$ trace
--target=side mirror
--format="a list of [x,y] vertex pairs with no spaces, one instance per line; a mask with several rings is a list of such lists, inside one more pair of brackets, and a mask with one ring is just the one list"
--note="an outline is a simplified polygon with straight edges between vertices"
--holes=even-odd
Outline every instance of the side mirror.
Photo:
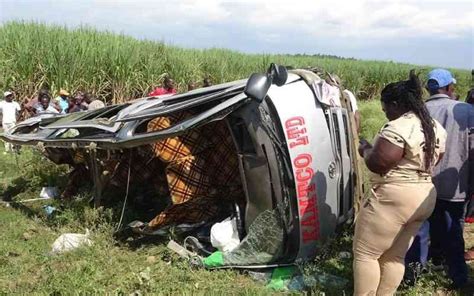
[[258,102],[262,102],[266,96],[267,93],[272,83],[272,81],[270,77],[269,77],[265,74],[254,73],[249,78],[245,87],[244,92],[247,96],[258,101]]
[[274,84],[278,86],[283,86],[286,82],[288,77],[288,73],[287,69],[283,66],[277,65],[272,63],[269,68],[267,72],[272,78],[272,84]]
[[255,73],[250,76],[245,87],[244,92],[247,96],[258,101],[259,103],[263,101],[271,85],[274,84],[278,86],[281,86],[285,84],[288,77],[288,72],[286,68],[272,63],[268,69],[266,74],[261,74]]

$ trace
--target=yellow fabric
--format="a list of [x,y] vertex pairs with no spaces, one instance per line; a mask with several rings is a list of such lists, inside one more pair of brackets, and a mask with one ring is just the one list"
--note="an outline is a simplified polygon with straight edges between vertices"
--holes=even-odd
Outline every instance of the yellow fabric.
[[[389,122],[381,129],[374,142],[380,137],[385,139],[397,146],[404,149],[404,156],[397,166],[384,175],[371,173],[370,178],[372,184],[380,184],[390,182],[431,182],[432,167],[428,171],[425,167],[423,146],[425,141],[420,119],[412,112],[408,112],[397,119]],[[439,159],[439,155],[445,151],[445,145],[447,134],[445,130],[440,123],[435,120],[435,130],[436,142],[434,159],[435,163]]]
[[[243,196],[239,170],[239,163],[231,135],[224,121],[217,121],[187,132],[178,136],[159,140],[151,145],[154,156],[164,164],[167,184],[171,198],[172,204],[157,216],[149,222],[148,229],[155,230],[167,225],[186,223],[194,223],[207,222],[226,212],[226,207],[235,202],[239,202]],[[184,112],[164,117],[155,118],[148,123],[147,130],[152,131],[163,130],[192,115]]]

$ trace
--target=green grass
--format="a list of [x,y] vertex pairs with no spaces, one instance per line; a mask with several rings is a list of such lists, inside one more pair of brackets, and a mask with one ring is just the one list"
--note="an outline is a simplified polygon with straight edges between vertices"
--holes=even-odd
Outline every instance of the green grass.
[[[109,102],[116,103],[145,95],[155,86],[160,83],[163,76],[169,74],[177,81],[180,90],[185,91],[188,81],[201,81],[206,76],[210,76],[215,84],[248,77],[251,73],[264,71],[271,62],[296,67],[317,67],[339,75],[347,88],[352,90],[362,100],[378,97],[381,90],[386,83],[407,78],[409,69],[415,68],[426,74],[431,67],[415,66],[408,64],[335,58],[330,56],[247,54],[217,48],[202,50],[180,48],[146,40],[138,40],[131,37],[105,32],[101,32],[86,27],[70,30],[63,27],[33,23],[11,22],[0,25],[0,89],[13,89],[22,100],[25,96],[31,96],[41,87],[49,87],[54,94],[62,87],[72,92],[78,89],[90,91]],[[458,82],[458,92],[464,98],[469,87],[471,78],[469,71],[452,69]]]
[[[138,293],[200,295],[218,294],[241,295],[268,295],[272,293],[245,275],[230,270],[215,272],[194,268],[186,261],[171,253],[161,240],[142,245],[131,245],[113,240],[113,232],[117,223],[112,209],[96,209],[89,207],[86,201],[81,200],[65,205],[55,201],[42,201],[22,205],[13,203],[8,207],[4,204],[0,204],[0,224],[2,228],[0,235],[0,294],[70,294],[74,292],[123,294]],[[91,230],[93,243],[91,247],[79,249],[73,252],[56,256],[49,255],[52,243],[62,233],[75,232],[84,233],[86,228]],[[0,179],[0,196],[11,186],[16,186],[12,181],[22,177],[25,171],[32,168],[21,169],[17,167],[13,156],[1,154],[4,149],[0,149],[0,169],[4,177]],[[13,197],[16,200],[38,197],[42,183],[28,179],[22,183],[23,190]],[[46,164],[44,171],[53,174],[58,172],[47,169],[48,164],[37,158],[36,154],[24,148],[19,160],[20,167],[32,163],[42,166]],[[44,213],[42,206],[48,204],[61,209],[56,215],[49,217]]]
[[361,118],[361,126],[360,137],[367,139],[370,143],[372,141],[384,123],[388,121],[385,116],[382,110],[380,100],[371,100],[359,104],[359,110]]
[[73,292],[94,293],[131,293],[137,291],[142,293],[183,294],[221,294],[226,293],[243,295],[270,294],[265,288],[255,283],[249,278],[232,271],[211,272],[192,268],[189,263],[171,254],[162,244],[145,246],[134,249],[118,245],[112,238],[112,228],[102,221],[98,228],[94,230],[92,237],[93,245],[87,248],[81,248],[76,251],[56,256],[48,255],[52,242],[63,232],[84,232],[82,222],[97,225],[98,221],[71,221],[71,225],[48,227],[41,218],[28,218],[21,210],[0,208],[1,224],[4,228],[0,236],[0,293],[12,293],[69,294]]
[[[193,267],[186,261],[166,249],[166,239],[146,241],[117,241],[112,237],[117,224],[120,207],[94,209],[87,202],[87,193],[82,199],[68,204],[62,204],[57,201],[45,201],[7,207],[0,203],[0,224],[2,228],[0,235],[0,294],[58,294],[87,293],[128,295],[132,293],[194,295],[272,295],[277,292],[267,289],[264,284],[253,280],[245,273],[229,270],[210,271]],[[16,161],[12,155],[2,155],[3,148],[0,144],[0,196],[13,191],[13,201],[38,197],[41,186],[52,185],[63,186],[66,169],[52,164],[38,155],[36,151],[24,149]],[[350,295],[352,291],[352,258],[339,258],[341,251],[351,252],[352,229],[349,225],[333,241],[322,249],[316,259],[299,267],[306,277],[316,276],[324,272],[347,280],[347,286],[337,286],[318,283],[307,291],[292,294],[318,294],[323,291],[328,295]],[[449,282],[442,273],[430,272],[413,287],[400,289],[400,295],[473,295],[473,286],[463,291],[448,291]],[[86,228],[91,230],[93,243],[91,247],[81,248],[66,254],[54,256],[48,254],[54,241],[60,234],[70,232],[84,233]],[[362,127],[364,136],[370,140],[383,123],[384,119],[377,102],[362,102],[360,108],[364,119]],[[466,230],[467,247],[474,246],[474,227],[468,226]],[[49,217],[43,211],[42,205],[52,205],[59,209],[56,215]]]

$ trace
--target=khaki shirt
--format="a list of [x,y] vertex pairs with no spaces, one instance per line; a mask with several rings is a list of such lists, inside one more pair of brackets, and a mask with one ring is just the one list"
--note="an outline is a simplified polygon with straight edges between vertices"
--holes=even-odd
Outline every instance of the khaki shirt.
[[[431,182],[431,175],[434,167],[426,168],[424,159],[425,155],[423,150],[425,139],[420,120],[413,112],[408,112],[397,119],[389,122],[381,129],[375,140],[375,141],[380,137],[385,139],[397,146],[404,149],[404,154],[402,160],[392,169],[387,173],[383,175],[371,173],[370,178],[371,182],[376,184],[392,182]],[[435,124],[434,128],[436,140],[433,167],[439,158],[439,155],[445,151],[445,145],[447,134],[445,130],[438,121],[434,120]]]

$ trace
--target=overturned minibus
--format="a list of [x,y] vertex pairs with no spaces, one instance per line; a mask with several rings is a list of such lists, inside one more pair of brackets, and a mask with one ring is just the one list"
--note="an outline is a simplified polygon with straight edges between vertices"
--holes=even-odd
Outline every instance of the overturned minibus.
[[[135,232],[148,235],[162,235],[173,229],[192,237],[209,251],[213,251],[209,238],[211,226],[229,217],[234,221],[239,243],[234,249],[211,254],[207,267],[263,267],[287,265],[314,257],[320,245],[335,234],[337,226],[352,218],[363,191],[356,150],[357,136],[350,104],[337,84],[328,72],[325,80],[315,73],[305,70],[291,70],[272,64],[266,73],[253,75],[248,79],[195,90],[182,94],[165,97],[150,97],[123,104],[110,106],[101,109],[64,115],[46,114],[23,121],[0,137],[13,144],[37,146],[53,163],[71,165],[70,181],[63,193],[64,198],[70,197],[84,174],[93,186],[95,203],[102,204],[103,193],[113,187],[126,189],[128,194],[129,187],[148,188],[163,206],[148,223],[134,222],[130,224]],[[131,195],[128,203],[135,202]]]

